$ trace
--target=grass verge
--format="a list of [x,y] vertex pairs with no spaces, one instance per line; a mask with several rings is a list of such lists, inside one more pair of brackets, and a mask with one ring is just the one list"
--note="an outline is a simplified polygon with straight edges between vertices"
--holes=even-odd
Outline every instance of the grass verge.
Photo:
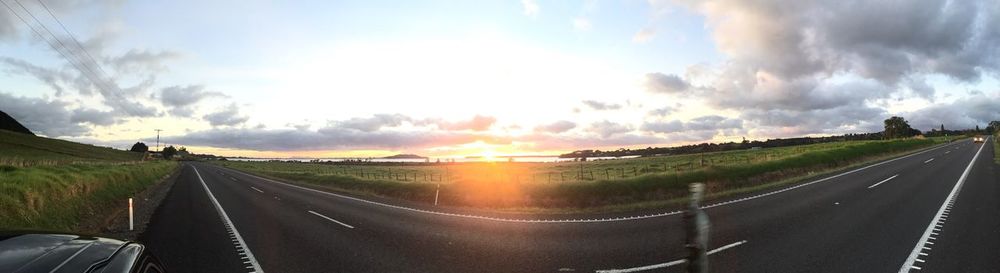
[[1000,164],[1000,141],[996,138],[1000,137],[1000,133],[998,133],[993,136],[992,141],[993,139],[994,153],[994,159],[995,163]]
[[131,195],[144,189],[171,172],[179,165],[169,160],[136,164],[71,164],[48,166],[37,166],[21,168],[8,166],[0,167],[0,229],[23,229],[65,231],[76,231],[79,224],[86,217],[97,217],[108,208],[121,205]]

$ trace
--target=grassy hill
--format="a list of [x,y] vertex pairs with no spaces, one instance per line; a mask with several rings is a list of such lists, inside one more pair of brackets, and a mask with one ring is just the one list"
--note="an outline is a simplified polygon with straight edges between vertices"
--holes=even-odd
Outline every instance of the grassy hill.
[[133,152],[125,151],[62,140],[46,138],[5,130],[0,130],[0,165],[23,167],[42,165],[53,165],[80,162],[116,162],[137,161],[142,159],[142,154]]
[[9,115],[2,111],[0,111],[0,130],[7,130],[11,131],[25,134],[30,135],[34,135],[33,133],[19,122]]
[[144,190],[175,170],[178,164],[172,161],[141,161],[142,154],[102,147],[0,130],[0,229],[23,229],[88,232],[80,229],[80,222],[106,217],[112,208],[121,206],[128,197]]

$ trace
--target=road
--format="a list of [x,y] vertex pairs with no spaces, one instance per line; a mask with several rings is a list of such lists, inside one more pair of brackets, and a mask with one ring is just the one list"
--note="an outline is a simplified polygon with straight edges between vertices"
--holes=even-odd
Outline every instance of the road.
[[[203,163],[187,163],[168,197],[158,209],[142,239],[173,272],[650,272],[683,272],[683,225],[680,214],[660,211],[635,215],[583,215],[559,219],[524,218],[516,215],[469,216],[427,206],[370,198],[362,199],[310,190]],[[964,140],[838,173],[803,184],[741,196],[723,203],[709,204],[705,209],[712,222],[710,263],[713,272],[995,272],[1000,269],[1000,180],[992,159],[993,147]]]

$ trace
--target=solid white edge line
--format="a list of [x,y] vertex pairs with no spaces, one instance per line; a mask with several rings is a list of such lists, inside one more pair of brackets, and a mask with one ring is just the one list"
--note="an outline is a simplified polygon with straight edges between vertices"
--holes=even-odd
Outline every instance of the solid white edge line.
[[925,163],[925,164],[930,162],[934,160],[934,158],[930,158],[932,159],[929,159],[923,162]]
[[336,223],[346,227],[349,228],[354,229],[354,227],[352,226],[326,216],[311,210],[308,211],[308,212],[315,215],[325,219]]
[[949,205],[957,199],[957,195],[959,192],[981,152],[986,145],[982,145],[968,165],[956,183],[952,190],[944,201],[936,214],[931,220],[929,224],[904,263],[901,267],[898,272],[901,273],[909,272],[911,268],[916,268],[914,265],[915,260],[922,254],[927,256],[927,254],[920,252],[934,231],[933,230],[941,218],[943,213],[948,209]]
[[896,174],[886,179],[872,185],[867,188],[870,189],[875,187],[883,183],[893,179],[899,176],[899,174]]
[[[681,264],[687,261],[685,259],[676,260],[664,263],[644,266],[624,269],[618,269],[596,270],[597,273],[623,273],[644,271],[649,270],[669,267]],[[747,242],[746,240],[743,240],[726,245],[706,252],[706,255],[711,255],[725,250],[731,248],[738,246]]]
[[[626,221],[647,219],[681,214],[681,211],[673,211],[655,214],[642,215],[613,218],[591,219],[516,219],[454,213],[428,210],[389,204],[313,189],[271,179],[237,170],[230,169],[223,167],[217,167],[266,181],[299,189],[361,202],[391,208],[410,211],[420,213],[432,214],[444,216],[457,217],[504,222],[531,223],[593,223]],[[768,196],[826,181],[874,167],[939,149],[949,147],[956,143],[947,143],[910,154],[886,160],[828,177],[813,181],[773,191],[742,198],[730,200],[703,206],[702,209],[706,209],[738,203]]]
[[725,250],[731,248],[738,246],[747,242],[748,241],[744,240],[742,241],[736,242],[717,248],[707,252],[706,254],[709,255],[717,253]]
[[251,186],[249,187],[252,188],[252,189],[261,193],[263,193],[263,191],[255,187]]
[[245,251],[245,255],[253,269],[253,272],[263,273],[264,272],[241,236],[236,227],[230,219],[220,204],[214,196],[201,176],[200,173],[195,166],[191,165],[195,172],[204,189],[220,215],[227,225],[230,227],[233,234],[240,247]]

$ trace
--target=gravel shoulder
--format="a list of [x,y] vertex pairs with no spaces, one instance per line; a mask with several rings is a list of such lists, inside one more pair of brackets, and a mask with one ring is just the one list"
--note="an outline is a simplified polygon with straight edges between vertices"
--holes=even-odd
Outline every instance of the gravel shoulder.
[[86,220],[82,221],[78,230],[86,234],[94,234],[98,236],[134,241],[145,231],[147,225],[156,209],[168,194],[178,178],[181,168],[179,167],[162,178],[153,185],[133,197],[134,223],[134,229],[129,231],[128,211],[127,200],[122,200],[120,206],[109,207],[100,215],[93,215]]

